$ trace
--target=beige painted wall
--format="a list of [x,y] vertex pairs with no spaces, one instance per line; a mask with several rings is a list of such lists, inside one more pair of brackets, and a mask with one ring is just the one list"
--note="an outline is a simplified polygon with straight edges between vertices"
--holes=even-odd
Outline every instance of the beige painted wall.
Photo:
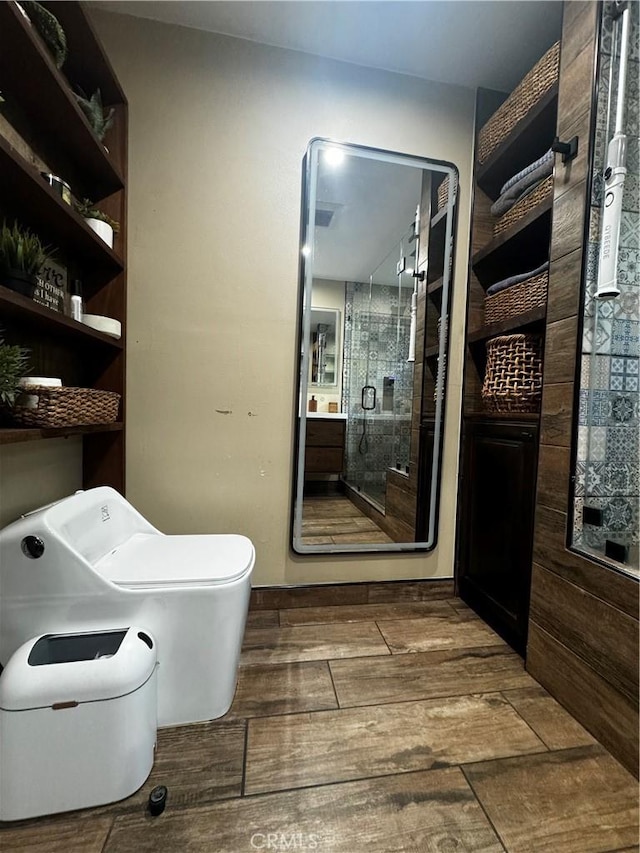
[[0,446],[0,528],[11,522],[24,513],[73,493],[82,487],[82,442],[80,438],[69,438]]
[[[203,32],[95,11],[95,21],[130,102],[128,438],[128,498],[155,524],[168,532],[241,532],[251,537],[257,549],[256,585],[451,576],[452,572],[463,314],[471,159],[472,92]],[[440,540],[430,555],[295,557],[288,548],[293,439],[301,160],[310,138],[318,136],[453,161],[461,170],[461,208],[443,485]]]

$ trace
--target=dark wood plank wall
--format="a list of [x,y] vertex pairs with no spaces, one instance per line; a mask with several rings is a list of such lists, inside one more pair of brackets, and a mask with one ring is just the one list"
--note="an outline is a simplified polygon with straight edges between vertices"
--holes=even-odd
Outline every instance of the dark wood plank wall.
[[556,164],[543,396],[527,664],[527,669],[630,770],[638,776],[638,582],[566,549],[566,532],[572,516],[569,502],[575,371],[585,216],[588,210],[589,133],[592,115],[592,97],[597,48],[597,2],[565,2],[559,90],[558,131],[561,140],[579,135],[579,156],[565,167],[558,155]]

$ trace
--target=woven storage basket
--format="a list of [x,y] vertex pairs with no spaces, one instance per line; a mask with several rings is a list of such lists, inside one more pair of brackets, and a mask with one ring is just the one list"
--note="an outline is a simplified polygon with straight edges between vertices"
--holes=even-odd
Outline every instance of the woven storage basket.
[[480,131],[478,138],[478,163],[483,164],[494,150],[506,137],[535,104],[551,87],[558,78],[560,42],[556,42],[523,79]]
[[488,324],[502,321],[538,307],[542,307],[546,305],[549,275],[546,271],[538,275],[510,287],[493,295],[485,297],[484,310],[484,323]]
[[[446,204],[448,200],[449,194],[449,175],[447,175],[442,182],[438,188],[437,193],[437,210],[440,211]],[[455,188],[455,176],[454,178],[454,190]]]
[[545,199],[550,196],[553,191],[553,176],[550,176],[542,182],[531,192],[518,201],[512,208],[494,222],[493,231],[495,236],[497,236],[517,222]]
[[[117,418],[120,398],[119,393],[92,389],[69,387],[44,387],[35,385],[25,387],[21,396],[12,410],[12,418],[21,425],[28,427],[63,427],[81,425],[113,423]],[[29,397],[32,402],[34,397],[38,398],[35,407],[20,404],[21,399],[26,402]]]
[[532,334],[516,334],[492,339],[487,342],[487,361],[482,392],[482,398],[485,406],[489,411],[500,412],[539,412],[542,388],[541,353],[541,336]]

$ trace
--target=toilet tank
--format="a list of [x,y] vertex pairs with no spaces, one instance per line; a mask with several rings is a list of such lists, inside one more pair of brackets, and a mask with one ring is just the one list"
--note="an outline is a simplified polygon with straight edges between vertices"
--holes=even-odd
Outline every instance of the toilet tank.
[[56,503],[43,507],[24,516],[0,531],[0,591],[3,599],[45,595],[59,596],[72,591],[76,594],[94,593],[113,588],[93,568],[96,562],[138,533],[162,535],[116,491],[109,487],[100,487],[75,494]]

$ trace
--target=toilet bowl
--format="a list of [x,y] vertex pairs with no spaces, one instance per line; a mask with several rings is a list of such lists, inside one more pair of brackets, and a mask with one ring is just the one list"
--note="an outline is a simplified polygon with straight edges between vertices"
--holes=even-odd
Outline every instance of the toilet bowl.
[[250,594],[250,579],[255,559],[254,547],[247,537],[231,534],[174,536],[160,533],[113,488],[99,487],[76,494],[28,514],[0,531],[0,660],[4,665],[20,645],[38,634],[116,628],[136,624],[148,629],[156,637],[158,649],[158,723],[165,726],[210,720],[225,714],[232,702]]

